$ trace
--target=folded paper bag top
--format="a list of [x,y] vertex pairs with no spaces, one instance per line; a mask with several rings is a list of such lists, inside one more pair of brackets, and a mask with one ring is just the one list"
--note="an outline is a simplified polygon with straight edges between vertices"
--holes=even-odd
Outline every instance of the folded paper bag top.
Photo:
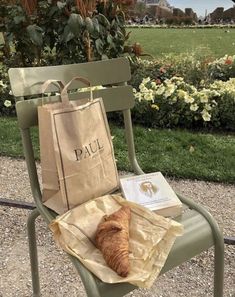
[[[56,242],[67,252],[78,258],[84,265],[88,269],[104,282],[109,283],[118,283],[127,282],[140,287],[150,288],[163,267],[171,248],[177,236],[182,235],[184,229],[182,225],[170,219],[160,216],[137,204],[128,201],[117,195],[106,195],[101,197],[91,200],[79,206],[56,218],[50,225],[51,230],[53,231]],[[106,264],[102,254],[95,246],[95,236],[97,227],[104,215],[109,215],[121,208],[124,204],[131,207],[130,236],[129,246],[130,252],[129,256],[130,262],[130,273],[124,278],[119,276],[110,268]]]

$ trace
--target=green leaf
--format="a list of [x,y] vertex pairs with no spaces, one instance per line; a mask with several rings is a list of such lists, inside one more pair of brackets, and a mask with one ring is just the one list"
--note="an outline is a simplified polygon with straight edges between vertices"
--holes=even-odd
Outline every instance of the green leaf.
[[107,34],[107,30],[106,29],[103,25],[99,24],[100,35],[106,36],[105,35]]
[[66,2],[57,1],[57,6],[60,10],[64,8],[66,6]]
[[100,38],[95,41],[96,48],[99,54],[102,55],[103,53],[103,46],[104,46],[103,42]]
[[92,19],[95,31],[98,33],[100,32],[100,27],[99,22],[97,18],[94,18]]
[[118,26],[118,25],[115,19],[113,19],[111,23],[111,29],[113,30],[117,30]]
[[73,39],[74,37],[74,35],[71,31],[69,26],[67,24],[64,29],[64,31],[62,35],[61,34],[60,42],[64,42],[66,43]]
[[113,38],[111,34],[108,34],[107,39],[108,44],[112,47],[114,47],[114,45]]
[[108,60],[109,58],[107,55],[103,54],[102,55],[101,59],[104,60]]
[[43,37],[42,35],[43,29],[36,25],[30,25],[27,27],[27,31],[29,35],[29,37],[33,44],[34,44],[41,47],[43,43]]
[[20,24],[20,23],[25,21],[25,17],[23,16],[15,16],[13,20],[15,21],[13,22],[17,25]]
[[49,11],[48,16],[51,17],[58,11],[58,7],[57,6],[53,6]]
[[82,27],[84,26],[84,21],[81,15],[79,14],[72,13],[69,18],[68,23],[68,25],[72,33],[76,36],[80,36],[82,31]]
[[125,15],[123,11],[118,11],[120,12],[116,15],[116,19],[118,23],[118,24],[123,26],[125,23]]
[[90,17],[86,17],[85,20],[86,27],[88,31],[88,32],[92,34],[94,31],[94,25],[92,19]]
[[123,34],[120,30],[117,30],[117,37],[122,40],[125,40],[125,36]]
[[108,19],[102,14],[98,14],[97,17],[97,18],[99,22],[100,23],[105,27],[106,27],[107,30],[111,29],[110,28],[110,23]]

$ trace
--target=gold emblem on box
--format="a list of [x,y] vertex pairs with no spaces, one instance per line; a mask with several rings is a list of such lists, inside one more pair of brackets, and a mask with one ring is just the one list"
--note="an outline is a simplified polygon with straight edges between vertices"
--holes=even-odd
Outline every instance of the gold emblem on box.
[[158,190],[157,186],[155,185],[150,181],[145,181],[139,184],[141,192],[142,192],[147,196],[151,198]]

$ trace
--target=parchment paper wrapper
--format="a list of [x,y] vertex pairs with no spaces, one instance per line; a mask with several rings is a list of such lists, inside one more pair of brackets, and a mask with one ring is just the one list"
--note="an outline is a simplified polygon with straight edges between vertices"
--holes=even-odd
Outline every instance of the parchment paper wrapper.
[[[137,204],[128,201],[117,195],[106,195],[87,202],[79,206],[56,218],[49,226],[54,234],[55,241],[68,253],[76,257],[93,273],[104,282],[109,283],[115,283],[128,282],[139,287],[150,288],[160,272],[166,260],[170,250],[177,236],[182,235],[184,229],[182,225],[170,219],[160,216]],[[128,205],[131,207],[130,238],[129,244],[130,254],[129,254],[131,269],[129,275],[124,278],[117,275],[117,273],[108,267],[100,251],[95,247],[94,240],[96,230],[99,223],[102,219],[104,215],[109,215],[117,210],[124,205]]]

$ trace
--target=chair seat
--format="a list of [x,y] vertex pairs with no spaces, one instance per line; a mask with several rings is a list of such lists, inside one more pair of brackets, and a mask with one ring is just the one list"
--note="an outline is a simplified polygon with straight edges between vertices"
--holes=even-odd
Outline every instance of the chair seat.
[[[209,224],[205,218],[200,214],[194,210],[187,209],[183,214],[175,219],[175,220],[184,225],[184,234],[177,238],[168,256],[166,263],[162,269],[160,275],[195,256],[214,245],[213,235]],[[122,296],[137,288],[137,287],[128,283],[116,284],[110,284],[104,283],[95,277],[95,280],[98,286],[100,293],[102,297],[117,297]],[[73,257],[73,262],[79,261]]]

